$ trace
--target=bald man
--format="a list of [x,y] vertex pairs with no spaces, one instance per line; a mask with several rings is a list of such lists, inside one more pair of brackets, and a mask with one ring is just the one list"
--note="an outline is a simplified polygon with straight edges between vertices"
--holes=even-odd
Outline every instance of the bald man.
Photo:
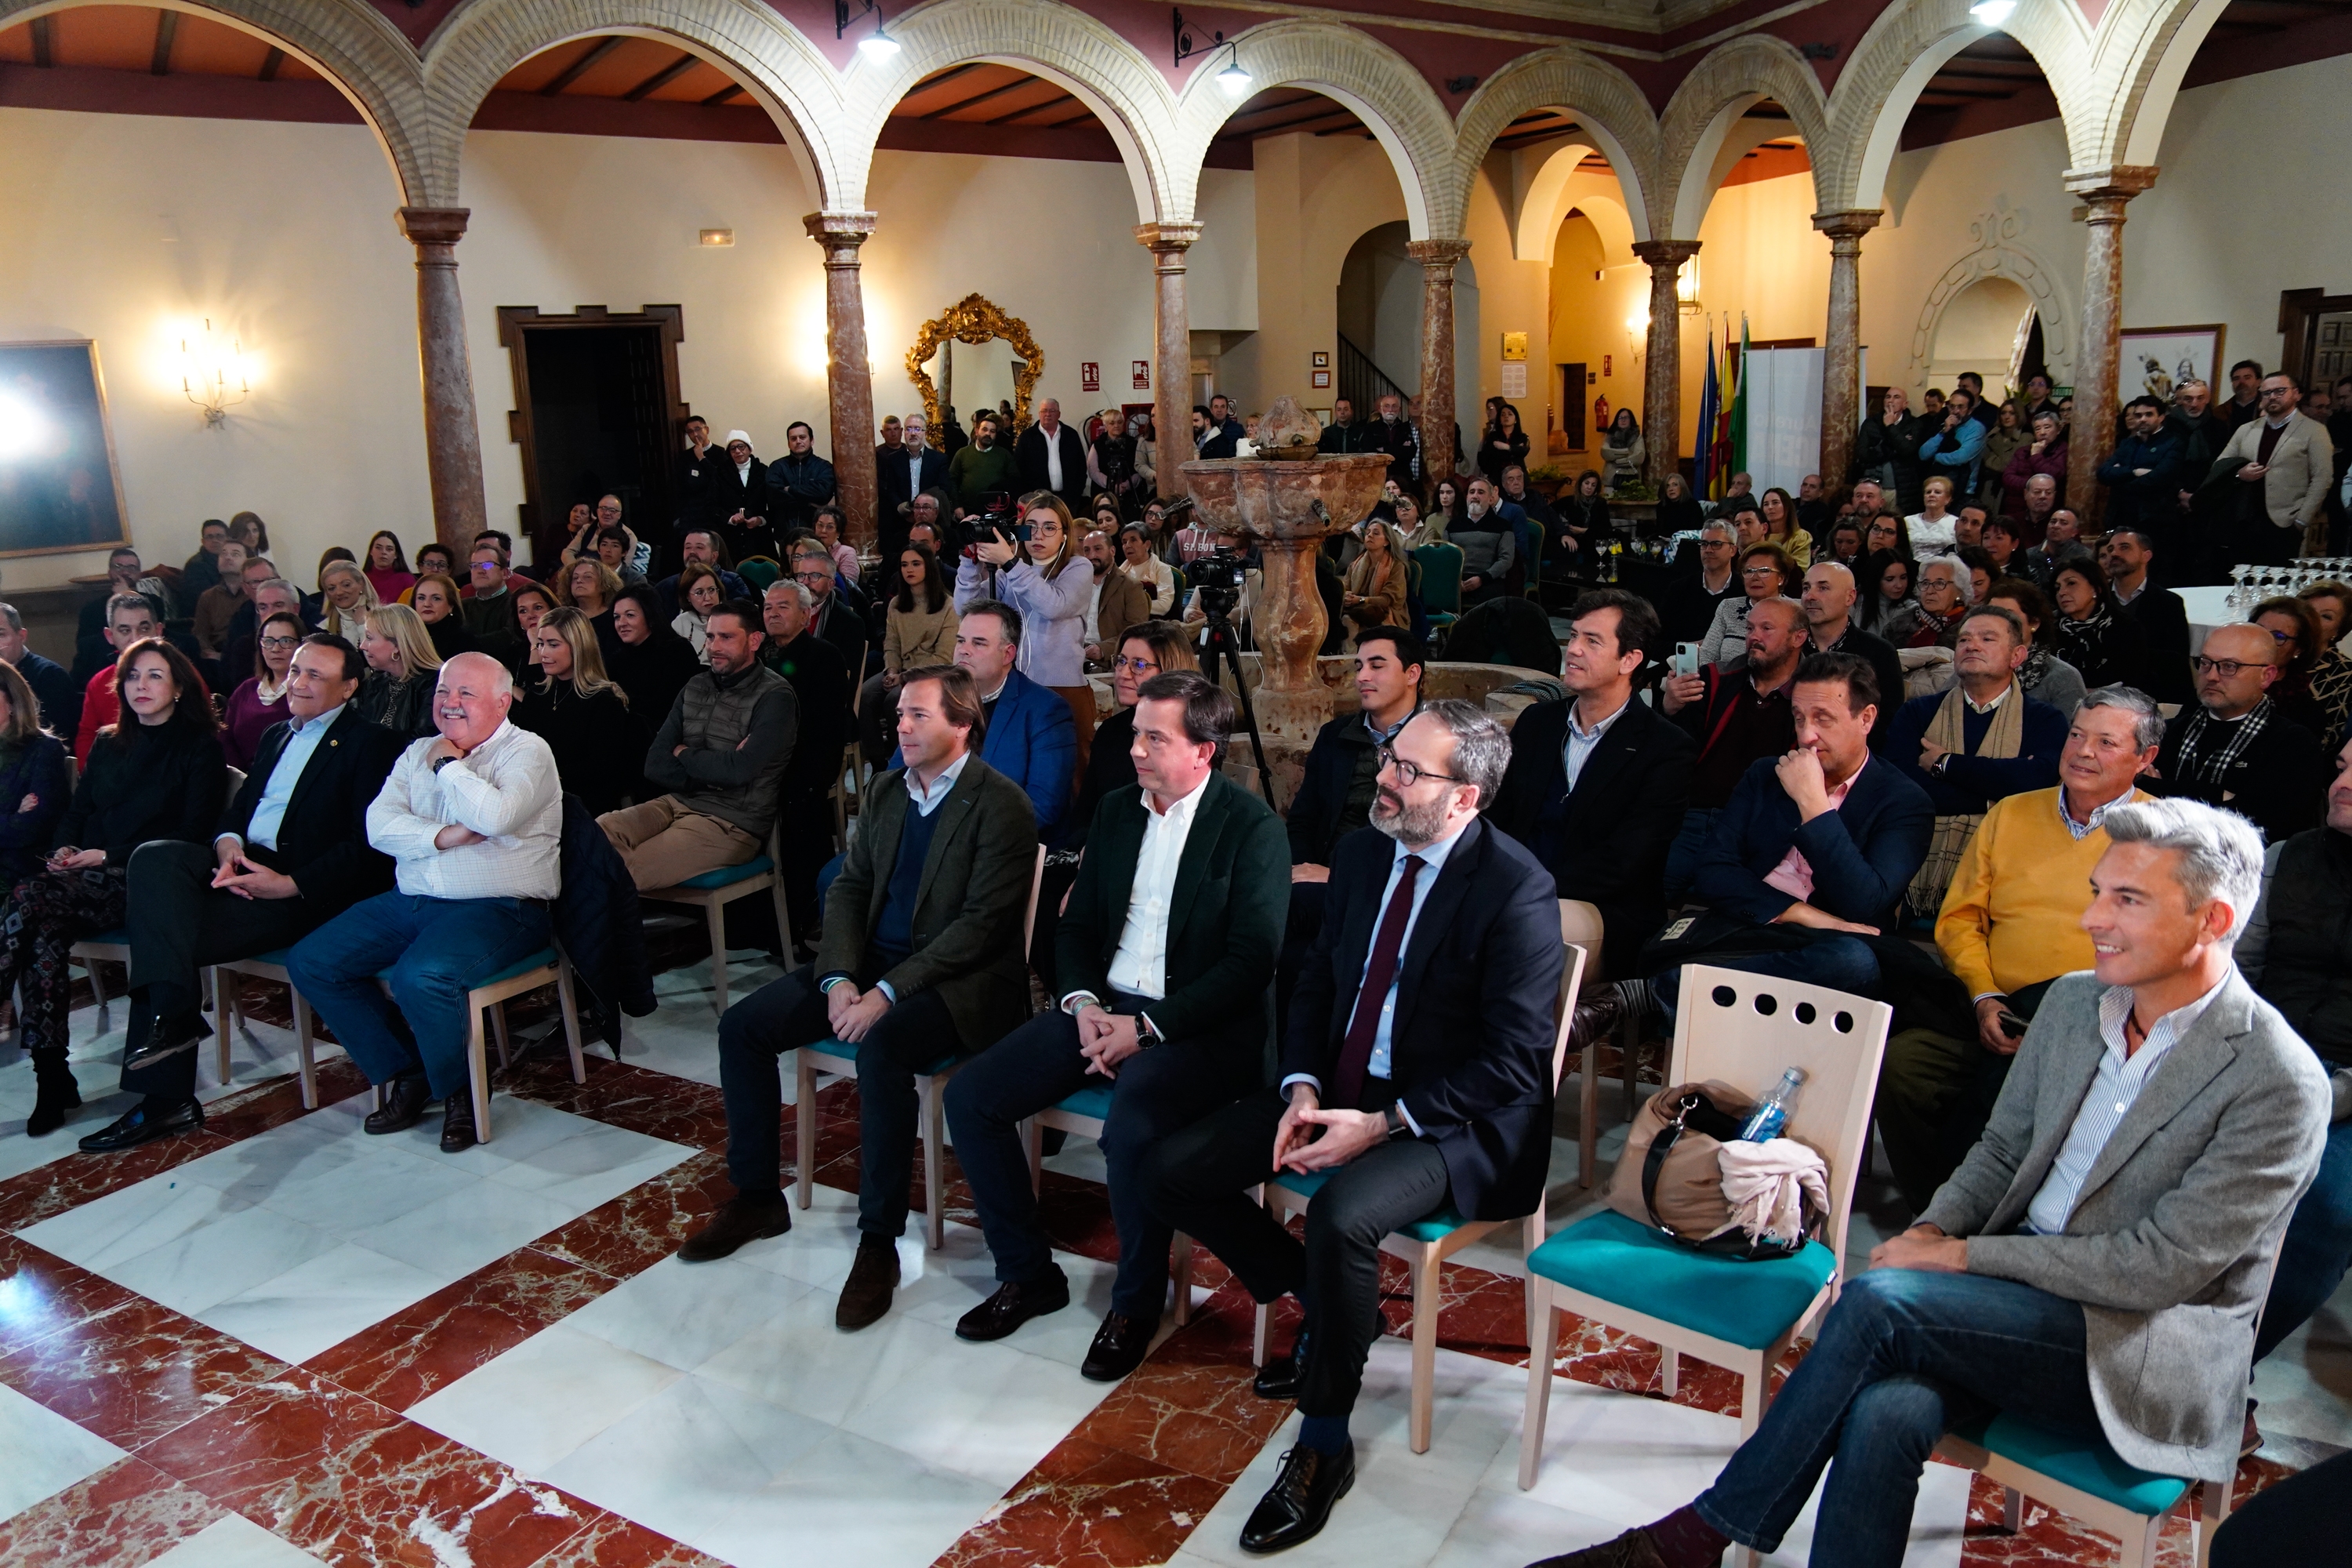
[[2272,845],[2319,825],[2328,775],[2317,737],[2280,712],[2268,695],[2283,673],[2277,666],[2278,645],[2267,628],[2236,624],[2213,629],[2191,664],[2198,701],[2168,723],[2152,778],[2142,783],[2154,795],[2196,799],[2232,810],[2252,821]]
[[[1904,689],[1899,658],[1891,644],[1861,627],[1852,615],[1860,591],[1853,573],[1846,565],[1833,561],[1816,561],[1808,570],[1800,597],[1810,632],[1809,647],[1817,652],[1854,654],[1869,662],[1881,692],[1900,694]],[[1888,732],[1890,715],[1901,703],[1882,700],[1870,740],[1874,752],[1881,747]]]
[[[469,1096],[467,990],[548,946],[551,902],[561,891],[562,791],[555,760],[546,742],[509,722],[513,682],[506,668],[487,655],[467,651],[442,665],[432,705],[436,735],[411,742],[365,815],[368,841],[395,862],[395,889],[353,905],[294,946],[287,964],[294,984],[374,1085],[389,1087],[385,1103],[362,1123],[367,1132],[389,1135],[417,1124],[433,1100],[446,1101],[441,1147],[457,1153],[476,1142],[475,1097]],[[388,973],[390,998],[376,979]]]

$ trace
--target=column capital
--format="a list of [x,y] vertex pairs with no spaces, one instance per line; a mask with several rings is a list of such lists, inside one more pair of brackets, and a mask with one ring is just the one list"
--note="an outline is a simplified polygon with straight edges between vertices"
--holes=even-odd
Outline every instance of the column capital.
[[1631,247],[1636,256],[1647,263],[1655,271],[1662,268],[1670,269],[1676,268],[1699,252],[1702,244],[1696,240],[1654,239],[1636,242]]
[[811,238],[828,247],[857,247],[870,237],[877,225],[878,215],[870,211],[845,210],[818,212],[803,216],[803,226]]
[[404,206],[396,210],[396,217],[404,237],[417,245],[455,245],[465,234],[470,214],[470,208],[435,208]]
[[1137,243],[1156,255],[1171,252],[1180,254],[1187,250],[1201,237],[1204,226],[1199,222],[1156,222],[1134,226],[1132,232]]
[[1404,247],[1408,258],[1424,268],[1441,267],[1449,268],[1466,258],[1471,250],[1471,241],[1460,238],[1409,240]]
[[1844,239],[1856,240],[1878,225],[1884,216],[1883,209],[1845,209],[1812,215],[1811,221],[1814,228],[1835,240]]
[[2067,171],[2062,178],[2065,191],[2095,205],[2118,205],[2150,188],[2158,175],[2158,166],[2115,164],[2100,168]]

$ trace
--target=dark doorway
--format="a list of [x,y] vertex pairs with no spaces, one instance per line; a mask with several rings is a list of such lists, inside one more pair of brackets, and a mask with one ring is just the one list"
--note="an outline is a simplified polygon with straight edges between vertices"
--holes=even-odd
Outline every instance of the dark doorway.
[[1588,381],[1586,362],[1568,362],[1559,364],[1560,388],[1559,427],[1569,452],[1584,452],[1588,446],[1587,405],[1585,395]]
[[509,353],[518,406],[509,414],[510,437],[522,447],[525,500],[520,510],[520,531],[532,540],[535,561],[551,563],[565,544],[567,518],[572,503],[613,492],[622,500],[627,522],[660,555],[667,550],[675,515],[675,466],[688,409],[680,395],[676,346],[683,338],[681,306],[649,306],[634,314],[613,314],[602,307],[582,307],[571,315],[548,315],[532,307],[499,308],[500,342]]
[[2352,372],[2352,295],[2328,295],[2316,288],[2282,291],[2279,321],[2284,349],[2280,371],[2305,385],[2331,386],[2335,380]]

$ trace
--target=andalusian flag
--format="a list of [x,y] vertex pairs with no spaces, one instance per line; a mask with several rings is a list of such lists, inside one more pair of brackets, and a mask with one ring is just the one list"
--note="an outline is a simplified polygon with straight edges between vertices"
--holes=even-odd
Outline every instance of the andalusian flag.
[[1697,417],[1694,456],[1694,494],[1711,500],[1720,500],[1726,478],[1715,465],[1717,429],[1719,422],[1720,393],[1711,321],[1709,322],[1705,376]]
[[1748,321],[1743,311],[1739,352],[1733,377],[1734,392],[1731,400],[1729,416],[1729,435],[1730,451],[1727,462],[1727,472],[1744,471],[1749,468],[1746,395],[1745,386],[1749,338]]

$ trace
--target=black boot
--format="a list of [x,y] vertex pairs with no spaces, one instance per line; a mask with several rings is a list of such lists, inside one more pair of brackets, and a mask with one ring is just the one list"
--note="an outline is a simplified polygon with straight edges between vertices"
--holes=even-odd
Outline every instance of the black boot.
[[37,1103],[26,1122],[26,1134],[38,1137],[54,1131],[63,1125],[68,1112],[81,1106],[81,1100],[64,1047],[49,1047],[33,1051],[37,1085]]

